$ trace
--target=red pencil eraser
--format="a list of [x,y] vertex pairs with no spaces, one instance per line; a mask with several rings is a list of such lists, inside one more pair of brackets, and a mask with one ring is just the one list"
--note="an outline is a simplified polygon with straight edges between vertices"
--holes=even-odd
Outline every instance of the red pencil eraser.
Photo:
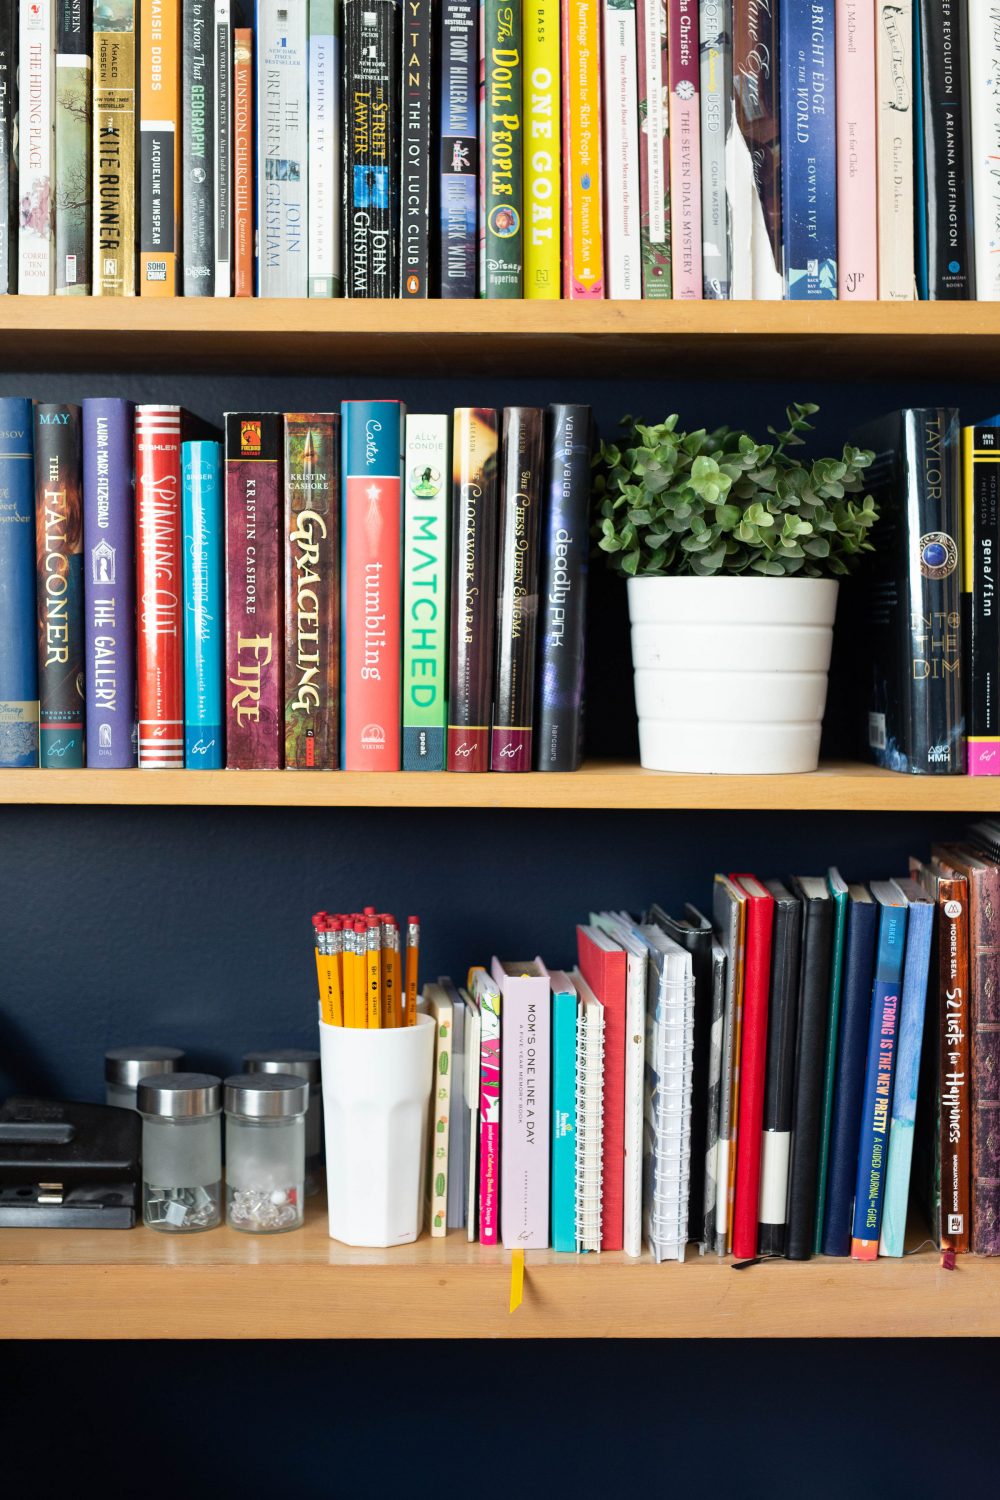
[[365,919],[359,917],[354,924],[354,931],[357,933],[365,933],[367,930],[367,923]]
[[374,906],[366,906],[364,909],[363,914],[366,918],[376,916],[376,910]]
[[408,917],[408,924],[416,925],[419,926],[419,917],[412,915]]

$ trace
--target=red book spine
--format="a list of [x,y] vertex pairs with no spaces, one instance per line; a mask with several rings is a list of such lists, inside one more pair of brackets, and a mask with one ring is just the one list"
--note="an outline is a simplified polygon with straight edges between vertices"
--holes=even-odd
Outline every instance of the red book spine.
[[137,576],[137,672],[139,768],[147,769],[184,768],[182,528],[181,517],[181,409],[177,406],[140,405],[136,410]]
[[732,1254],[738,1259],[750,1259],[757,1255],[758,1214],[760,1190],[763,1115],[766,1084],[767,1033],[774,904],[773,898],[753,876],[731,875],[748,897],[744,981],[736,1176],[732,1244]]
[[605,1018],[603,1155],[603,1191],[601,1249],[609,1251],[622,1250],[624,1242],[624,1181],[625,1147],[624,1135],[627,956],[623,950],[608,951],[599,946],[584,927],[577,927],[579,969],[584,979],[604,1006]]
[[226,415],[226,650],[227,766],[238,769],[277,769],[281,767],[284,720],[282,626],[282,521],[281,484],[282,418],[276,413]]

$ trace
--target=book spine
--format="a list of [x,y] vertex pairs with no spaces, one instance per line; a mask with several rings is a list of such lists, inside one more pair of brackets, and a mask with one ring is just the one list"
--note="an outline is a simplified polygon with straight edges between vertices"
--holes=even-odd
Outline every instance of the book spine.
[[919,23],[923,129],[925,214],[927,261],[927,295],[932,299],[974,299],[976,295],[973,232],[969,66],[967,46],[966,7],[961,0],[919,0]]
[[35,491],[35,541],[36,545],[40,767],[79,768],[84,764],[84,733],[81,454],[80,409],[74,406],[37,402],[34,408]]
[[970,776],[994,776],[1000,774],[1000,706],[997,699],[1000,664],[1000,621],[996,591],[996,577],[1000,547],[1000,429],[988,426],[963,429],[963,539],[962,582],[967,680],[967,771]]
[[432,118],[435,106],[432,65],[434,14],[431,0],[403,0],[403,55],[401,139],[400,248],[399,295],[405,299],[426,299],[429,295],[431,263],[430,251]]
[[479,140],[478,171],[478,180],[477,295],[485,298],[486,292],[486,141],[487,134],[486,115],[487,21],[485,0],[479,0],[479,7],[477,107],[477,127]]
[[668,299],[672,297],[670,201],[670,156],[668,127],[669,105],[666,0],[637,0],[637,52],[639,144],[640,236],[642,260],[642,297]]
[[844,981],[844,951],[848,898],[848,891],[831,870],[827,882],[833,907],[832,958],[830,968],[829,1003],[821,1104],[815,1223],[813,1254],[823,1254],[823,1244],[830,1161],[832,1149],[834,1103]]
[[178,406],[143,405],[136,408],[136,454],[137,670],[139,766],[143,769],[180,769],[184,762],[184,717],[181,518],[181,412]]
[[344,0],[346,104],[345,163],[345,237],[347,249],[346,295],[360,298],[387,298],[396,294],[398,286],[398,192],[400,71],[400,8],[396,0]]
[[882,908],[878,952],[872,998],[852,1237],[852,1259],[869,1260],[877,1258],[890,1130],[890,1120],[906,924],[906,907]]
[[914,204],[913,93],[914,85],[912,0],[876,0],[876,54],[878,194],[878,295],[880,300],[914,300],[915,293],[914,234]]
[[186,769],[220,770],[225,764],[223,729],[224,567],[224,520],[222,500],[222,452],[220,443],[196,441],[182,444],[182,504],[184,621],[185,765]]
[[453,1013],[450,1004],[444,1012],[432,1011],[435,1027],[434,1081],[431,1104],[432,1119],[428,1134],[427,1191],[427,1224],[431,1237],[445,1238],[448,1228],[448,1193],[450,1177],[449,1149],[451,1133],[455,1123],[452,1117],[452,1082],[456,1074],[452,1032]]
[[287,769],[335,769],[339,762],[340,628],[340,415],[291,413],[284,415],[284,561],[285,577],[284,764]]
[[854,1196],[873,978],[877,914],[874,902],[858,900],[852,895],[849,901],[841,1018],[837,1043],[836,1085],[824,1214],[822,1254],[842,1257],[850,1255]]
[[90,768],[122,769],[136,766],[135,498],[133,483],[134,411],[125,399],[85,399],[82,406],[84,590],[85,619],[86,763]]
[[[268,297],[306,297],[308,290],[308,231],[307,0],[258,0],[256,36],[257,54],[257,171],[256,190],[258,295]],[[348,17],[356,7],[356,0],[346,7]]]
[[551,1017],[548,976],[542,975],[506,976],[494,960],[494,978],[502,992],[501,1065],[502,1117],[500,1163],[500,1196],[501,1238],[505,1249],[547,1249],[549,1244],[549,1152]]
[[0,398],[0,563],[0,731],[0,768],[38,767],[39,759],[39,712],[36,631],[35,500],[33,470],[33,425],[31,401],[19,398]]
[[934,908],[931,901],[913,902],[908,908],[906,953],[897,1034],[896,1065],[884,1192],[884,1202],[879,1249],[879,1255],[899,1257],[903,1255],[917,1102],[917,1093],[924,1025]]
[[214,161],[213,180],[214,193],[212,226],[213,232],[213,290],[216,297],[232,296],[232,257],[233,253],[232,186],[233,34],[229,0],[215,0],[213,60],[214,75],[213,86],[214,113],[213,118]]
[[483,173],[484,177],[485,277],[483,295],[489,298],[519,298],[523,297],[522,98],[521,0],[487,0],[484,8],[485,110]]
[[55,291],[54,197],[55,182],[55,56],[56,40],[55,17],[57,0],[34,0],[20,5],[19,89],[22,102],[18,130],[19,152],[18,189],[20,206],[18,291],[23,295],[49,295]]
[[227,767],[238,769],[279,769],[282,764],[283,729],[281,419],[276,413],[230,414],[226,415],[225,458],[226,650],[225,654]]
[[348,770],[396,770],[400,769],[401,485],[405,407],[394,401],[345,401],[342,416],[344,486],[342,677],[343,694],[342,766]]
[[783,278],[780,155],[781,150],[777,60],[779,42],[777,8],[773,0],[734,0],[733,43],[733,128],[727,178],[732,184],[734,278],[742,256],[749,271],[749,287],[741,280],[733,295],[750,296],[758,300],[781,300],[783,293]]
[[669,120],[673,282],[675,299],[700,300],[703,294],[702,280],[699,58],[697,0],[671,0],[668,8]]
[[84,0],[57,0],[55,79],[55,293],[65,295],[89,295],[91,279],[91,131],[92,93],[91,36],[89,6]]
[[561,144],[560,39],[559,0],[524,0],[523,50],[526,87],[524,121],[523,183],[524,205],[524,296],[529,299],[559,299],[561,287]]
[[728,299],[730,292],[731,260],[726,179],[726,150],[732,107],[732,0],[700,0],[699,15],[700,53],[701,191],[703,295],[706,299]]
[[552,1248],[559,1253],[575,1251],[576,1197],[575,1145],[577,1130],[576,1096],[577,1046],[577,998],[574,992],[554,993],[552,1004],[552,1089],[551,1204]]
[[4,0],[0,7],[0,295],[17,292],[17,241],[19,216],[16,125],[17,104],[18,23],[17,0]]
[[253,133],[254,123],[253,100],[253,32],[248,28],[237,28],[234,33],[233,161],[234,294],[238,297],[254,296],[254,166]]
[[479,1239],[483,1245],[496,1245],[499,1240],[501,1089],[501,996],[483,993],[480,998],[481,1032],[480,1095],[480,1144]]
[[497,412],[489,408],[459,408],[454,412],[451,599],[448,713],[448,769],[452,771],[486,772],[490,765],[490,730],[493,690],[497,530]]
[[732,1238],[732,1253],[738,1260],[757,1256],[763,1125],[766,1076],[769,986],[774,908],[773,897],[752,898],[746,949],[744,1014],[739,1063],[740,1078],[738,1135]]
[[603,239],[603,173],[600,124],[601,110],[600,87],[601,73],[600,18],[597,0],[565,0],[562,13],[563,71],[562,89],[563,149],[563,297],[569,300],[597,300],[605,297],[605,257]]
[[1000,1256],[1000,1166],[995,1145],[1000,1134],[1000,958],[1000,865],[990,860],[982,870],[973,870],[970,879],[970,921],[969,952],[972,1034],[971,1052],[972,1074],[972,1232],[971,1249],[974,1254]]
[[180,258],[180,152],[177,145],[180,132],[180,0],[140,0],[139,73],[140,118],[138,143],[139,165],[139,291],[141,296],[172,297],[178,293]]
[[940,1075],[938,1081],[938,1096],[940,1155],[940,1244],[960,1254],[969,1251],[971,1238],[972,1074],[968,893],[965,879],[941,878],[938,885],[938,1021],[940,1041]]
[[983,2],[968,5],[968,53],[975,66],[970,65],[969,94],[971,121],[970,176],[974,208],[973,240],[975,252],[976,299],[986,301],[1000,300],[1000,173],[996,168],[1000,157],[1000,5],[994,0]]
[[213,245],[215,220],[214,187],[215,159],[214,139],[215,83],[213,26],[214,0],[183,0],[182,23],[183,45],[182,68],[183,212],[183,288],[185,296],[212,296],[214,289],[214,262]]
[[404,529],[402,762],[404,770],[445,770],[447,744],[448,544],[449,497],[448,474],[448,418],[443,415],[408,416],[406,420]]
[[836,0],[836,81],[835,85],[838,297],[843,300],[872,300],[878,296],[878,249],[877,230],[878,196],[876,128],[876,37],[875,10],[869,0]]
[[828,300],[837,298],[837,240],[835,83],[834,74],[834,0],[812,0],[808,8],[782,7],[780,61],[781,150],[783,247],[785,293],[790,300]]
[[617,299],[640,299],[642,289],[638,157],[639,143],[636,12],[635,0],[602,0],[604,95],[605,228],[608,296]]
[[340,172],[342,163],[341,126],[339,4],[334,0],[309,0],[309,71],[308,116],[309,125],[308,184],[309,219],[308,226],[308,291],[310,297],[327,298],[340,294]]
[[539,408],[507,407],[504,411],[498,550],[497,647],[491,754],[492,771],[530,771],[532,767],[539,563],[540,513],[543,484],[543,413]]
[[440,212],[437,267],[438,292],[441,298],[474,298],[477,294],[478,137],[477,100],[479,8],[475,0],[442,0],[440,19],[440,155],[439,166]]
[[550,408],[547,459],[547,502],[543,511],[542,558],[539,591],[539,644],[536,695],[535,769],[543,771],[572,771],[578,769],[582,755],[587,571],[589,536],[590,471],[592,420],[589,406],[557,405]]
[[93,193],[93,232],[94,236],[92,294],[103,296],[134,296],[136,287],[135,196],[135,93],[136,47],[134,7],[130,0],[126,0],[108,11],[106,19],[95,13],[93,49],[94,97],[93,118],[94,166]]

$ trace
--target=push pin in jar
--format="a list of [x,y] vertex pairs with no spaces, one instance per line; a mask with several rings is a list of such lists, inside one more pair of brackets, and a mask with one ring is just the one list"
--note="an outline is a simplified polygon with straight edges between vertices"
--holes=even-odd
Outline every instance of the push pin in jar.
[[227,1182],[227,1216],[230,1227],[250,1233],[275,1233],[299,1228],[304,1221],[305,1120],[309,1102],[309,1082],[290,1074],[255,1072],[231,1076],[225,1084]]

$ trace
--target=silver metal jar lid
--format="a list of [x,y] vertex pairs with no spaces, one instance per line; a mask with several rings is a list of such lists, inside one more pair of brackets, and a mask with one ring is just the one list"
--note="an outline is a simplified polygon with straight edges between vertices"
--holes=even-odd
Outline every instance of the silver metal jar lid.
[[221,1080],[216,1076],[198,1073],[176,1073],[161,1075],[141,1080],[137,1090],[137,1108],[140,1113],[171,1119],[182,1119],[213,1115],[219,1112],[221,1100]]
[[307,1112],[309,1101],[309,1085],[299,1077],[284,1073],[250,1072],[231,1076],[225,1080],[225,1108],[228,1113],[254,1119],[289,1119]]
[[316,1050],[289,1048],[249,1052],[244,1055],[244,1069],[248,1073],[286,1074],[305,1079],[312,1085],[318,1085],[320,1081],[320,1054]]
[[150,1046],[110,1048],[105,1054],[105,1079],[109,1083],[135,1088],[141,1079],[156,1074],[173,1073],[186,1054],[180,1049],[172,1047]]

